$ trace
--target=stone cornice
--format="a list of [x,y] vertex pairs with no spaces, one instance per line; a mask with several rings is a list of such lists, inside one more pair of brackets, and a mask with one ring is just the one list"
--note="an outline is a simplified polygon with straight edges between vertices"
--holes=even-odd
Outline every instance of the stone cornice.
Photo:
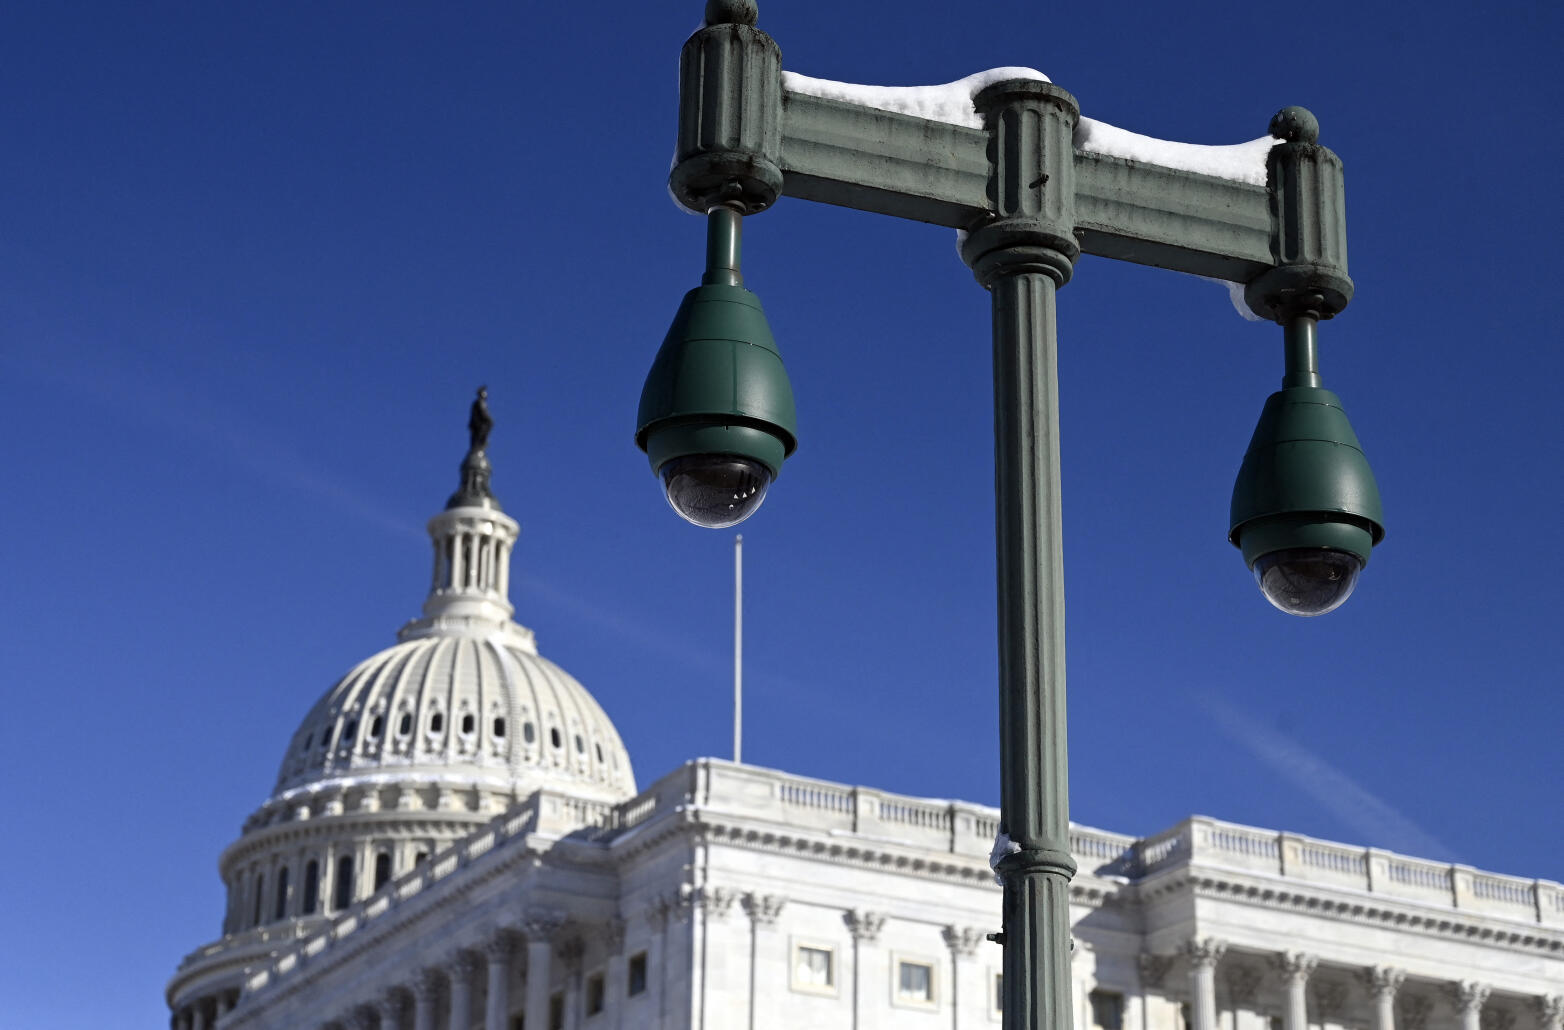
[[1522,951],[1564,956],[1564,933],[1542,926],[1520,924],[1479,914],[1429,906],[1338,888],[1261,877],[1245,872],[1203,868],[1175,868],[1136,884],[1136,894],[1144,901],[1187,891],[1201,897],[1237,902],[1262,908],[1298,912],[1339,921],[1403,930],[1446,939],[1472,940]]

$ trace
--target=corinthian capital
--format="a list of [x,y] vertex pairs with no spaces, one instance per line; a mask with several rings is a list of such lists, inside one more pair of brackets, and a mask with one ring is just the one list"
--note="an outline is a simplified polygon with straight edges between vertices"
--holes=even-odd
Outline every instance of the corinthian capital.
[[976,927],[967,927],[959,928],[953,925],[948,925],[942,929],[942,936],[947,946],[957,958],[974,956],[979,945],[985,938],[984,931]]
[[1385,966],[1375,966],[1360,970],[1359,979],[1372,996],[1377,999],[1387,996],[1394,997],[1405,979],[1405,972],[1397,968]]
[[877,938],[887,918],[882,914],[860,910],[852,910],[844,913],[843,919],[854,939],[866,943],[873,943]]
[[566,914],[559,910],[544,908],[534,908],[526,912],[521,924],[521,928],[529,940],[550,940],[566,922]]
[[1161,955],[1148,952],[1143,952],[1138,955],[1138,967],[1142,981],[1146,986],[1155,988],[1160,986],[1175,961],[1175,956],[1169,955]]
[[1214,968],[1227,949],[1227,941],[1207,936],[1206,938],[1192,938],[1184,942],[1180,948],[1181,952],[1195,968]]
[[1462,981],[1450,986],[1449,991],[1452,1002],[1463,1015],[1474,1012],[1480,1012],[1492,989],[1489,985],[1474,981]]
[[1535,1006],[1538,1020],[1542,1030],[1564,1030],[1564,995],[1557,994],[1536,997]]
[[762,895],[755,892],[746,892],[741,899],[746,913],[757,927],[771,927],[775,925],[786,902],[786,898],[776,894],[768,894]]
[[1318,964],[1318,957],[1307,953],[1287,951],[1273,957],[1273,965],[1288,983],[1305,983]]

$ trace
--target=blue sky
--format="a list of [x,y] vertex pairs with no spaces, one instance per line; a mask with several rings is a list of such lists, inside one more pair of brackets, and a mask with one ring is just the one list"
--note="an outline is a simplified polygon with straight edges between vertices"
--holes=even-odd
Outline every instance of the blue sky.
[[[0,19],[0,433],[10,489],[0,529],[10,546],[0,610],[6,673],[0,752],[9,793],[0,994],[17,1026],[164,1026],[161,987],[183,953],[215,936],[223,909],[215,859],[270,788],[285,740],[319,694],[419,610],[429,565],[422,525],[455,486],[472,388],[490,385],[496,493],[524,526],[514,565],[516,614],[614,716],[644,784],[691,756],[729,753],[731,534],[695,531],[671,515],[631,438],[638,388],[682,292],[699,281],[703,227],[667,200],[678,52],[702,5],[657,3],[13,5]],[[888,86],[943,82],[998,65],[1034,65],[1077,96],[1084,114],[1142,133],[1205,144],[1248,141],[1287,103],[1311,107],[1345,165],[1355,302],[1321,331],[1322,373],[1343,399],[1380,480],[1389,531],[1349,604],[1322,620],[1289,620],[1263,602],[1225,536],[1229,487],[1262,402],[1281,377],[1281,331],[1238,319],[1219,286],[1172,273],[1083,258],[1060,299],[1072,808],[1079,822],[1145,835],[1195,812],[1559,881],[1561,574],[1557,278],[1561,13],[1556,5],[1420,6],[1321,3],[1284,13],[1269,5],[780,4],[760,5],[789,70]],[[763,300],[797,392],[801,444],[758,516],[746,525],[746,759],[791,771],[914,794],[997,801],[988,304],[945,230],[787,200],[746,223],[746,280]]]

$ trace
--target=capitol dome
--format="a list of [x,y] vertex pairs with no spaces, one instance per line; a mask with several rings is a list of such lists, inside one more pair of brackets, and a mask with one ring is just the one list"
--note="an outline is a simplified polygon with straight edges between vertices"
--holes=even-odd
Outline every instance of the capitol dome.
[[520,530],[491,492],[486,443],[491,424],[482,390],[468,422],[472,442],[461,466],[461,485],[427,527],[433,544],[433,579],[420,617],[401,627],[396,644],[357,664],[318,699],[288,742],[272,794],[244,822],[241,834],[218,861],[228,898],[222,938],[188,956],[170,987],[171,995],[236,997],[240,972],[325,919],[363,900],[451,843],[543,790],[592,806],[608,806],[637,793],[629,756],[609,717],[581,684],[538,652],[532,631],[514,622],[509,595],[509,560]]

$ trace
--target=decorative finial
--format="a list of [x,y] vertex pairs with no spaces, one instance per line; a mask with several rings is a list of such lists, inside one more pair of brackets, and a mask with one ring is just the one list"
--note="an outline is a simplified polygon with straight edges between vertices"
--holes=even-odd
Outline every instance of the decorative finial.
[[457,492],[448,499],[446,509],[462,507],[485,507],[499,509],[499,503],[490,490],[491,466],[485,452],[486,445],[493,423],[486,404],[487,396],[486,386],[480,386],[471,407],[468,425],[470,441],[468,451],[461,465],[461,484]]
[[754,25],[758,18],[758,8],[756,0],[708,0],[705,9],[705,21],[706,25],[729,24]]
[[1319,124],[1315,116],[1305,108],[1300,106],[1290,106],[1282,109],[1272,118],[1269,128],[1270,135],[1290,142],[1316,143],[1319,135]]

